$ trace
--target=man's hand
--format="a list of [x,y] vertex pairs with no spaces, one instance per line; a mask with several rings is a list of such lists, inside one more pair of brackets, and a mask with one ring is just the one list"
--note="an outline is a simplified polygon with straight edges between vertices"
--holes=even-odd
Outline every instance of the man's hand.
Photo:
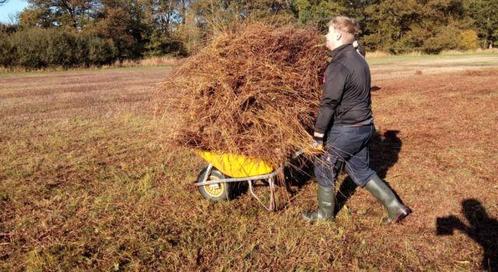
[[313,137],[313,141],[311,145],[312,150],[313,149],[322,150],[323,148],[324,140],[323,142],[324,136],[324,134],[322,133],[314,132]]

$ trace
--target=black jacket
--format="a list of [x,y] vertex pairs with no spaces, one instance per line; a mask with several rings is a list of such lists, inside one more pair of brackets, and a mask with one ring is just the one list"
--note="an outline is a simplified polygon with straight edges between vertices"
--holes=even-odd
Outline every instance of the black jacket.
[[370,91],[371,85],[371,77],[369,67],[363,56],[362,57],[350,43],[339,47],[332,51],[332,60],[325,71],[324,80],[324,87],[320,105],[320,110],[315,125],[315,132],[321,133],[325,133],[332,124],[351,125],[366,123],[372,120],[371,99]]

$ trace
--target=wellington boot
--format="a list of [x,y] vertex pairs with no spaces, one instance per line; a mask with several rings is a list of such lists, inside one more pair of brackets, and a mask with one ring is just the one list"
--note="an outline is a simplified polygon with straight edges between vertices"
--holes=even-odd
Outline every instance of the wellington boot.
[[387,219],[385,223],[389,223],[393,222],[398,223],[406,217],[412,212],[411,209],[401,203],[387,184],[376,175],[374,175],[367,183],[364,188],[371,193],[385,208],[387,211],[388,215]]
[[309,222],[324,221],[334,221],[335,193],[333,188],[329,188],[318,185],[317,194],[318,206],[318,210],[314,212],[307,212],[303,213],[303,219]]

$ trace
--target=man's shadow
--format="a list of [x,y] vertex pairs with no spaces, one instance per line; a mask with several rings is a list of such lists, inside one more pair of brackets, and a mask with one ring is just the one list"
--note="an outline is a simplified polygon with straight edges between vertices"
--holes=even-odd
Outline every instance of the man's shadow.
[[[370,142],[370,167],[376,172],[379,177],[383,179],[385,178],[390,167],[392,167],[398,160],[400,151],[402,146],[402,142],[398,135],[400,131],[396,130],[388,130],[381,134],[376,132]],[[337,204],[336,207],[336,214],[342,209],[349,198],[355,193],[357,186],[348,175],[341,184],[336,197]]]
[[457,217],[453,215],[445,217],[439,217],[436,219],[437,235],[452,235],[455,230],[461,231],[478,243],[484,249],[484,255],[481,264],[481,268],[486,271],[494,272],[498,272],[498,220],[494,218],[489,217],[485,209],[479,201],[475,199],[467,199],[462,202],[462,211],[470,224],[468,226]]

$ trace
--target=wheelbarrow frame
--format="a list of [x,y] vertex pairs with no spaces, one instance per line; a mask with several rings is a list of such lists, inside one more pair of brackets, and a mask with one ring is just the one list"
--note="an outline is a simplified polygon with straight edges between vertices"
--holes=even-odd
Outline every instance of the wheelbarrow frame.
[[[247,182],[249,191],[252,196],[268,211],[274,211],[276,207],[275,194],[275,178],[278,173],[284,168],[280,167],[276,170],[268,174],[262,175],[253,176],[237,178],[227,178],[208,181],[207,180],[210,175],[213,168],[213,164],[208,164],[207,169],[202,182],[195,183],[194,185],[199,186],[206,186],[216,184],[224,183]],[[254,191],[254,186],[253,182],[258,180],[265,180],[268,182],[270,191],[270,203],[267,205],[258,197]]]
[[[275,211],[276,207],[275,190],[276,187],[275,182],[276,176],[284,170],[284,168],[289,163],[286,163],[270,173],[262,175],[258,175],[245,177],[227,178],[219,179],[208,181],[210,175],[213,168],[212,164],[208,162],[207,169],[201,182],[194,183],[194,185],[199,186],[206,186],[216,184],[224,183],[247,182],[249,191],[252,196],[268,211]],[[268,206],[258,197],[254,191],[254,186],[253,182],[258,180],[265,180],[268,182],[270,191],[270,198]],[[296,158],[304,153],[303,151],[297,151],[292,157],[293,159]]]

